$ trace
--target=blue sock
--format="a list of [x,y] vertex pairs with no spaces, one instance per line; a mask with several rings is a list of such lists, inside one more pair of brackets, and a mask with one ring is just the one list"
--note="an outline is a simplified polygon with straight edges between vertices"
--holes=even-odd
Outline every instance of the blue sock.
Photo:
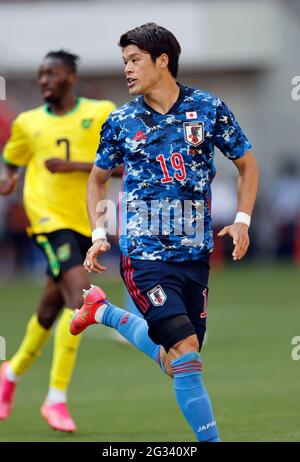
[[171,362],[171,365],[174,376],[174,388],[177,401],[187,421],[195,433],[198,441],[204,442],[219,442],[220,440],[212,408],[208,394],[202,382],[202,374],[201,370],[202,362],[201,355],[195,352],[191,352],[185,354]]
[[158,363],[164,373],[165,369],[160,358],[160,345],[155,344],[150,338],[148,334],[148,325],[144,319],[119,308],[113,305],[109,304],[105,310],[102,319],[102,324],[115,329],[132,344],[141,351]]

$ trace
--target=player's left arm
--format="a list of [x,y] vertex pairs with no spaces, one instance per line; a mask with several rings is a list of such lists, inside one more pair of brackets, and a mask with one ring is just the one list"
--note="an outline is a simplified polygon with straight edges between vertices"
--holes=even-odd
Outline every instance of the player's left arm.
[[[258,189],[259,171],[256,160],[251,151],[248,151],[245,155],[233,161],[238,170],[238,181],[237,186],[238,202],[237,211],[246,213],[247,215],[251,216],[254,206]],[[234,260],[241,260],[245,255],[249,246],[249,226],[244,223],[236,222],[228,226],[225,226],[217,235],[223,237],[227,234],[233,238],[234,249],[232,255]]]

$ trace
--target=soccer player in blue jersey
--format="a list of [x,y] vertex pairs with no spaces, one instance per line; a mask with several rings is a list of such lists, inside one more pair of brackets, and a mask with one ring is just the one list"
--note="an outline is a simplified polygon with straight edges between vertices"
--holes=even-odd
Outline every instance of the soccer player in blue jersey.
[[121,35],[120,42],[125,68],[125,74],[130,94],[136,98],[111,113],[103,127],[95,165],[89,178],[87,198],[90,223],[93,230],[93,244],[86,255],[85,268],[100,274],[105,268],[96,258],[110,249],[102,223],[105,216],[97,204],[105,199],[105,184],[113,168],[125,164],[125,169],[121,204],[121,275],[144,320],[109,303],[103,290],[93,286],[85,295],[84,305],[74,317],[71,324],[71,332],[76,336],[90,324],[99,323],[115,328],[134,345],[157,362],[165,372],[173,378],[176,399],[186,419],[199,441],[216,442],[220,439],[208,394],[203,384],[201,351],[206,325],[209,265],[209,259],[213,246],[210,204],[211,200],[210,185],[215,175],[214,158],[214,146],[218,147],[223,154],[234,163],[238,171],[238,201],[237,214],[233,224],[225,227],[218,235],[230,235],[233,240],[233,260],[240,260],[246,254],[249,243],[248,231],[258,185],[258,170],[249,142],[229,108],[217,97],[205,91],[184,86],[176,81],[180,46],[172,33],[151,22]]

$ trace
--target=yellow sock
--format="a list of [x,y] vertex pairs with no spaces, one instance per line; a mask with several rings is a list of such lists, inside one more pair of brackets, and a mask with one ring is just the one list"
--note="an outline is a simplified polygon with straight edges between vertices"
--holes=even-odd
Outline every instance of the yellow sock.
[[52,365],[50,375],[50,387],[58,389],[65,392],[70,382],[76,359],[79,345],[82,335],[76,336],[71,335],[69,331],[71,317],[73,312],[71,309],[65,308],[57,325],[54,338],[54,349]]
[[51,329],[44,329],[39,322],[36,314],[34,314],[28,323],[25,336],[19,348],[11,360],[10,363],[12,370],[16,376],[20,376],[24,374],[41,353],[41,351],[46,342],[49,338],[51,333]]

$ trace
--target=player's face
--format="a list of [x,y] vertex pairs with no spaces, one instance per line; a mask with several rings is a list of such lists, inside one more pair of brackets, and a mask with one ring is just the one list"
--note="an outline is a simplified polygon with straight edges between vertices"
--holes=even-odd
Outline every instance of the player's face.
[[64,96],[70,89],[73,85],[76,77],[74,73],[69,70],[60,59],[46,58],[39,68],[38,77],[38,82],[41,90],[42,96],[45,101],[49,103],[59,103]]
[[152,91],[156,86],[159,83],[161,75],[161,70],[158,63],[159,57],[154,64],[149,53],[141,51],[136,45],[129,45],[123,49],[122,57],[125,65],[125,75],[130,95],[137,95],[141,94],[146,95]]

